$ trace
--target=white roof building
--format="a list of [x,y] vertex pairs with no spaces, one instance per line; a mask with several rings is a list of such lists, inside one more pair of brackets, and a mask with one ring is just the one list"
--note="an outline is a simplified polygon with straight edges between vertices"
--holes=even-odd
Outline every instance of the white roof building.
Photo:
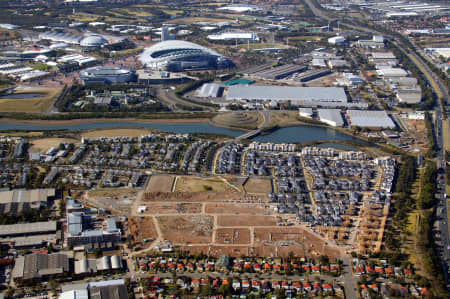
[[224,33],[212,34],[207,36],[208,39],[218,41],[227,41],[231,40],[236,41],[234,40],[243,41],[250,41],[254,42],[255,41],[259,41],[259,37],[256,33],[248,32],[222,32]]
[[253,100],[270,101],[274,100],[279,101],[296,101],[319,102],[347,103],[347,97],[343,88],[331,87],[300,87],[284,86],[254,85],[247,86],[241,85],[233,85],[228,88],[227,97],[226,95],[227,100]]
[[342,127],[344,124],[340,109],[318,109],[318,113],[319,119],[322,122],[334,127]]
[[376,71],[379,76],[386,77],[406,77],[408,74],[404,69],[400,68],[384,68]]
[[299,114],[301,117],[305,117],[310,118],[313,116],[313,112],[312,108],[299,108]]
[[392,129],[396,127],[393,121],[385,111],[378,111],[356,110],[348,110],[347,112],[350,122],[352,126],[364,127],[377,128],[387,128]]
[[334,36],[336,37],[332,37],[328,39],[328,43],[331,44],[342,44],[346,41],[345,38],[346,37],[340,36]]

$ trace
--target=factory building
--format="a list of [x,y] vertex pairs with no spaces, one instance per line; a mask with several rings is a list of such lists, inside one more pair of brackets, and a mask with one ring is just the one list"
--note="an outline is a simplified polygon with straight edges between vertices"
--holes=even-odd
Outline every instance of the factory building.
[[341,36],[334,36],[336,37],[332,37],[328,39],[328,43],[334,45],[339,45],[344,44],[346,40],[345,41],[345,37]]
[[55,234],[57,230],[57,226],[56,221],[50,221],[46,222],[25,223],[5,225],[0,225],[0,238],[9,238],[16,237],[33,236],[47,234]]
[[69,258],[67,255],[59,253],[51,254],[37,253],[33,253],[28,255],[18,257],[15,262],[15,266],[13,270],[13,276],[14,280],[38,280],[65,274],[69,273],[70,267],[69,262]]
[[299,116],[302,117],[312,118],[313,114],[313,112],[312,108],[299,108]]
[[329,102],[334,103],[347,103],[347,98],[344,89],[335,87],[302,87],[280,86],[270,86],[266,85],[262,86],[250,85],[252,86],[235,85],[228,87],[228,91],[226,96],[227,100],[246,100],[269,101],[295,101],[304,102],[327,103]]
[[59,299],[121,299],[128,299],[128,293],[127,288],[123,279],[117,280],[111,280],[91,282],[86,283],[68,284],[62,286],[62,292]]
[[352,126],[371,128],[392,129],[396,127],[396,126],[392,120],[389,116],[385,111],[378,111],[356,110],[347,110],[347,114],[349,121]]
[[288,64],[276,67],[257,71],[251,74],[252,77],[263,78],[261,79],[277,80],[285,78],[295,73],[304,72],[307,68],[307,67],[303,65]]
[[201,88],[197,91],[196,96],[202,98],[214,98],[221,97],[224,88],[219,84],[215,83],[205,83],[207,84],[203,84]]
[[114,255],[112,256],[104,256],[98,259],[84,259],[75,261],[74,270],[75,274],[80,275],[96,273],[102,271],[106,271],[117,270],[122,268],[122,261],[119,255]]
[[334,127],[342,127],[344,124],[340,109],[318,109],[318,116],[320,121]]
[[36,189],[32,190],[18,190],[4,191],[0,192],[0,213],[5,214],[19,214],[30,209],[39,209],[48,205],[49,200],[54,199],[55,195],[55,189]]

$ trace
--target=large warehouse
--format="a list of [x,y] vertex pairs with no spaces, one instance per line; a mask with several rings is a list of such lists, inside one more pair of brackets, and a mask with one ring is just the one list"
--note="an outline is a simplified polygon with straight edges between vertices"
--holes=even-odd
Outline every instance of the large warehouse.
[[300,87],[278,86],[270,86],[266,85],[262,86],[251,85],[253,86],[237,85],[228,87],[227,100],[250,100],[273,101],[291,101],[325,103],[347,103],[347,97],[343,88],[329,87]]
[[117,67],[97,66],[99,67],[94,67],[83,70],[79,73],[80,79],[82,79],[84,83],[99,83],[103,84],[120,83],[129,82],[135,80],[136,76],[135,71],[125,68]]
[[229,68],[234,66],[233,62],[228,58],[210,49],[187,41],[171,40],[167,41],[164,41],[147,48],[140,57],[141,62],[147,67],[160,70],[175,71],[179,71],[192,70]]
[[378,111],[356,110],[348,110],[347,113],[349,119],[352,126],[364,127],[373,128],[387,128],[392,129],[396,127],[393,121],[385,111]]

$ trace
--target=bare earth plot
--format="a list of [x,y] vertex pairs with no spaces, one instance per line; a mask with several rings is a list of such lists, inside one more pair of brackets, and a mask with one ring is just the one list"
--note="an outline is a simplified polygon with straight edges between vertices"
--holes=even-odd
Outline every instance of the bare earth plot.
[[249,244],[250,242],[250,230],[247,228],[222,228],[216,230],[216,236],[215,243],[218,244]]
[[45,152],[49,149],[53,147],[57,147],[61,142],[72,143],[76,144],[79,143],[79,140],[68,138],[44,138],[40,139],[37,139],[32,141],[32,145],[30,149],[31,152]]
[[185,244],[192,243],[197,244],[208,243],[212,242],[213,221],[213,217],[209,216],[183,216],[158,216],[157,219],[162,233],[165,239],[172,241],[175,244]]
[[245,184],[244,187],[246,192],[249,193],[262,193],[266,194],[272,192],[272,188],[271,181],[270,179],[258,178],[249,178]]
[[142,242],[146,239],[148,240],[152,239],[156,239],[158,237],[156,228],[155,227],[154,221],[153,217],[132,217],[134,218],[129,218],[129,227],[130,231],[134,238],[135,243],[136,242]]
[[237,214],[235,215],[241,214],[260,215],[265,213],[265,209],[260,206],[262,205],[256,204],[246,204],[244,203],[240,204],[218,203],[210,203],[206,205],[205,212],[208,214]]
[[191,203],[159,202],[152,202],[149,209],[143,215],[149,214],[153,215],[158,214],[182,214],[201,213],[202,209],[202,203]]
[[131,213],[131,208],[134,201],[136,197],[138,192],[136,189],[128,188],[123,188],[119,189],[102,189],[90,191],[87,193],[86,198],[89,202],[92,202],[94,206],[101,208],[110,209],[114,211],[115,213],[119,213],[123,215],[127,215]]
[[181,176],[177,178],[175,189],[175,192],[206,192],[204,191],[211,192],[236,192],[236,189],[235,189],[227,183],[225,183],[222,179],[218,178],[200,178],[184,176]]
[[151,177],[147,187],[146,192],[171,192],[173,183],[174,181],[174,176],[168,175],[153,175]]
[[218,225],[227,227],[240,226],[277,226],[277,221],[276,217],[272,216],[218,216]]

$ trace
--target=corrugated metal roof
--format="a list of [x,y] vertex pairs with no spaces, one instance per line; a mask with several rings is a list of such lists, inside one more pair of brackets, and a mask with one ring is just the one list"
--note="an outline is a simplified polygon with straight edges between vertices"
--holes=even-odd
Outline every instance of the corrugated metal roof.
[[234,85],[228,88],[227,100],[242,100],[246,99],[251,100],[267,100],[286,101],[291,100],[306,101],[329,102],[333,102],[346,103],[348,100],[343,88],[331,87],[302,87],[280,86],[258,86],[254,85],[250,86]]
[[362,127],[390,128],[395,128],[395,124],[385,111],[377,111],[355,110],[348,110],[347,113],[349,115],[352,125]]
[[22,234],[37,233],[41,232],[56,231],[57,228],[56,221],[49,221],[47,222],[43,222],[25,223],[9,225],[0,225],[0,236],[4,236]]
[[343,121],[341,113],[342,112],[338,109],[318,109],[318,115],[320,120],[323,121],[330,121],[335,123],[335,126],[341,126],[344,124]]

